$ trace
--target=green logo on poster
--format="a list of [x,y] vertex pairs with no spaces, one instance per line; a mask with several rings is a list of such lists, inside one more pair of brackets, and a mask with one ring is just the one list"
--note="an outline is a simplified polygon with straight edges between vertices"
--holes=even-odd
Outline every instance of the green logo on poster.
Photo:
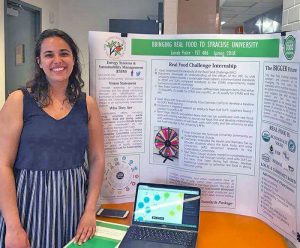
[[109,57],[114,59],[118,59],[122,57],[124,55],[125,49],[125,42],[122,38],[118,37],[111,37],[105,42],[104,49],[105,51],[108,56]]
[[294,55],[295,55],[296,45],[296,40],[294,36],[290,35],[284,40],[284,54],[287,60],[289,60],[293,59]]

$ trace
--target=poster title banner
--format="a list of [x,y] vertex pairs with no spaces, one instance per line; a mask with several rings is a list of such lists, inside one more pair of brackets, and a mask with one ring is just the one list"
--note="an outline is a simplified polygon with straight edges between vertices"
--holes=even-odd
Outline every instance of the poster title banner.
[[204,56],[227,57],[260,57],[279,58],[279,39],[252,40],[213,39],[142,39],[132,39],[132,55],[163,56]]

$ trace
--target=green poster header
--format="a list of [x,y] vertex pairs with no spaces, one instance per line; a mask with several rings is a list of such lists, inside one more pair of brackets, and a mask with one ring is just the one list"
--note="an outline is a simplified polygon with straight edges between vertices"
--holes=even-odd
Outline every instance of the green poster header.
[[198,56],[227,57],[266,57],[275,58],[279,57],[279,39],[248,40],[240,39],[241,40],[217,39],[176,39],[172,40],[162,39],[132,39],[131,47],[132,49],[132,55],[166,56]]

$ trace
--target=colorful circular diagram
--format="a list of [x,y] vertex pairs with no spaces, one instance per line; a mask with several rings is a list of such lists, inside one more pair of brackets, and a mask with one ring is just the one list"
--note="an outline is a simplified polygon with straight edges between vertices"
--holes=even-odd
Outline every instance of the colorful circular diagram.
[[121,156],[123,157],[108,158],[104,173],[105,179],[103,185],[103,189],[102,196],[105,197],[120,196],[124,196],[130,194],[134,194],[136,186],[139,181],[139,177],[138,168],[135,164],[133,160],[125,156]]
[[167,128],[163,128],[156,134],[155,139],[155,147],[159,150],[159,154],[166,158],[169,157],[174,157],[177,155],[179,148],[179,141],[178,134],[172,129],[168,127]]

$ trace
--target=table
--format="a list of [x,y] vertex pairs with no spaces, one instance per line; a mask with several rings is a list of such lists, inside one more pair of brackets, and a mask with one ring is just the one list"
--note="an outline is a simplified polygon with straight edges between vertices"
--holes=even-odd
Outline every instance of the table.
[[[200,225],[199,234],[197,242],[197,247],[200,248],[270,248],[287,248],[285,240],[282,236],[260,220],[256,218],[239,215],[224,213],[201,211],[200,216]],[[126,219],[106,218],[97,218],[101,220],[128,225],[131,223],[133,208],[133,203],[132,203],[116,204],[103,204],[102,207],[105,208],[117,209],[130,210],[130,214]]]

